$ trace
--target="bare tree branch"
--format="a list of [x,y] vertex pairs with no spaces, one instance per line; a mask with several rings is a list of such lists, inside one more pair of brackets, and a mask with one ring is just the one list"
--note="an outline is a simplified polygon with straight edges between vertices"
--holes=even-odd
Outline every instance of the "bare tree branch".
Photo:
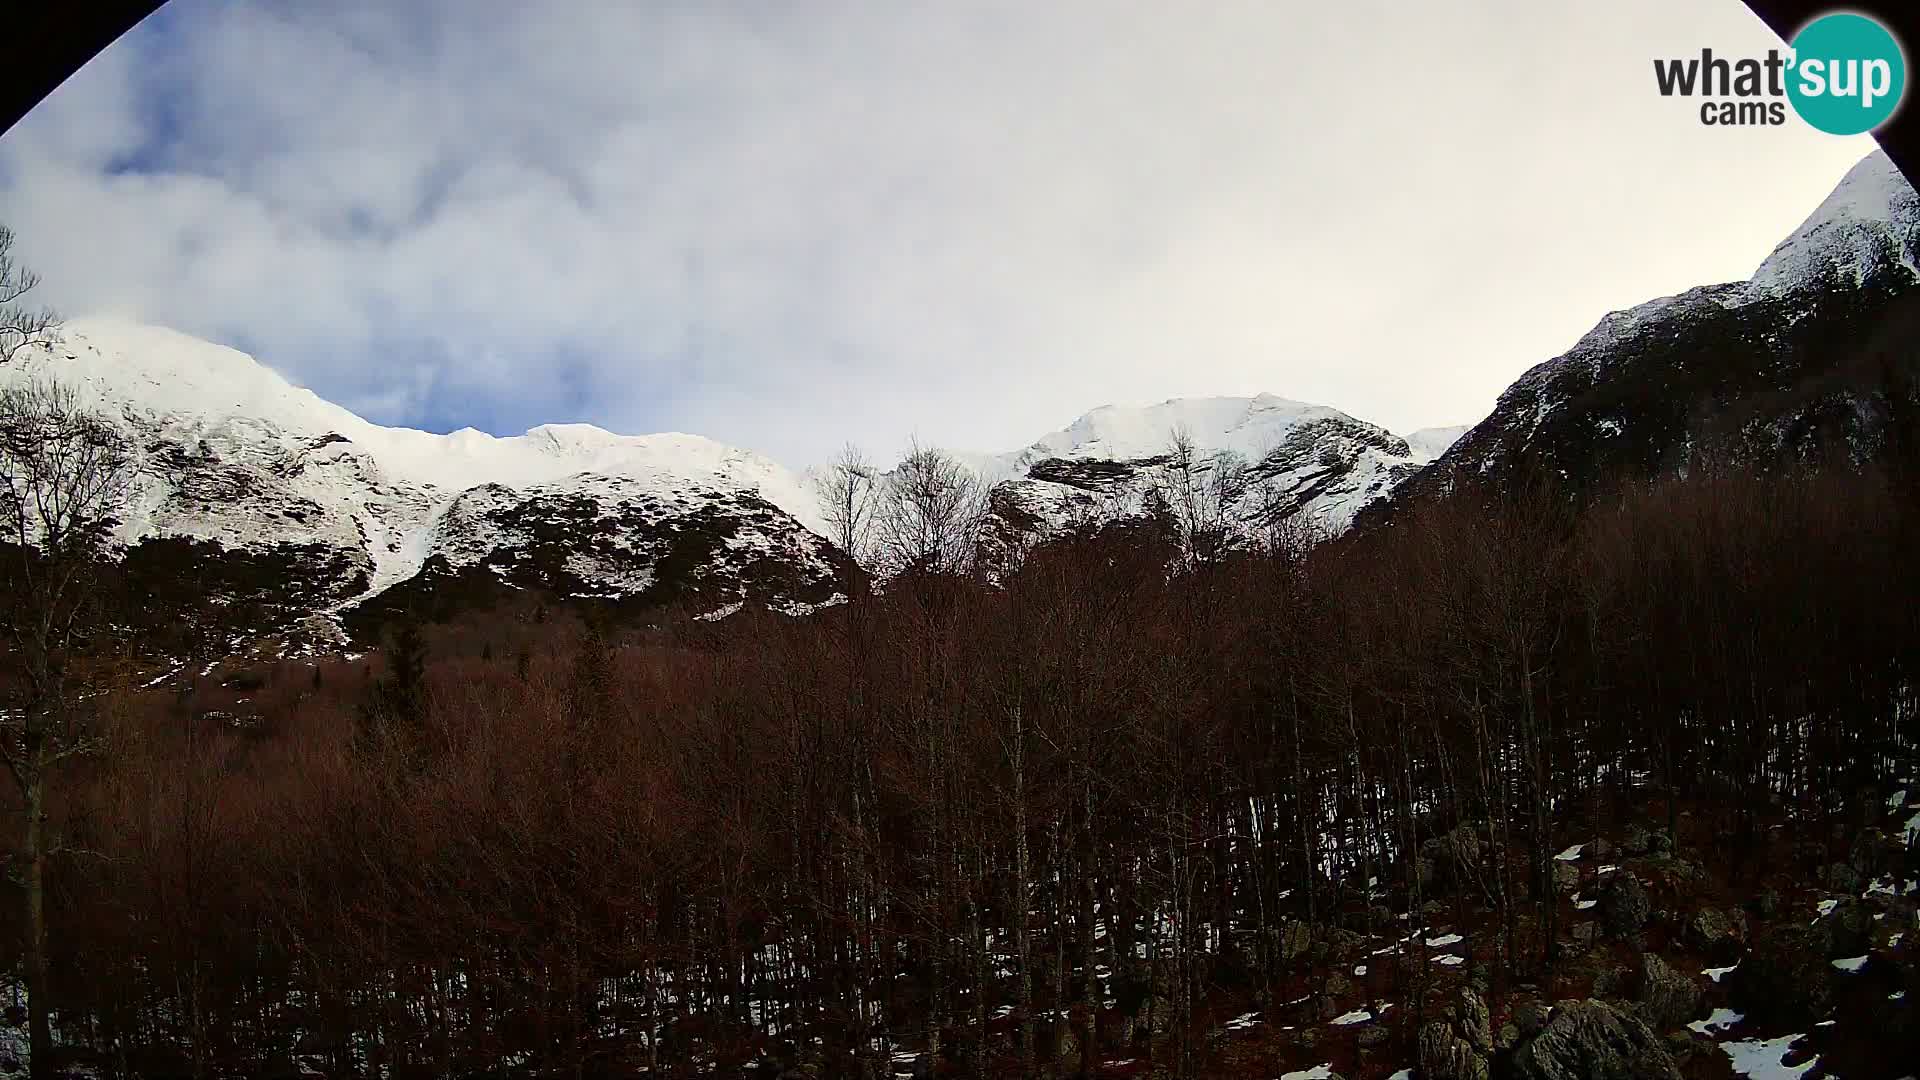
[[11,361],[20,350],[30,345],[51,345],[59,340],[58,332],[61,321],[57,313],[50,308],[25,304],[22,299],[40,284],[39,274],[15,261],[13,254],[15,235],[10,228],[0,224],[0,365]]

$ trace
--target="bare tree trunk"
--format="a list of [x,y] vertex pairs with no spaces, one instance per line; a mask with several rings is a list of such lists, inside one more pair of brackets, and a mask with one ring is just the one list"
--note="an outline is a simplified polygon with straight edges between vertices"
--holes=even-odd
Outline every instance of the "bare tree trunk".
[[1011,710],[1014,727],[1011,751],[1012,763],[1015,859],[1014,894],[1008,917],[1013,921],[1018,958],[1020,1009],[1019,1055],[1023,1069],[1030,1076],[1034,1065],[1032,957],[1028,912],[1031,873],[1025,783],[1026,768],[1024,711],[1018,704]]
[[50,1080],[54,1076],[50,1022],[45,899],[47,856],[45,849],[45,783],[36,767],[27,784],[25,850],[28,863],[25,890],[27,939],[26,976],[30,1030],[31,1080]]

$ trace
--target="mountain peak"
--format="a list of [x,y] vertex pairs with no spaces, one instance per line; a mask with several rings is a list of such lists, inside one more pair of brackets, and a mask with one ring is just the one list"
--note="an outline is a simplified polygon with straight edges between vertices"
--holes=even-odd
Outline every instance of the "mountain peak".
[[1259,457],[1285,438],[1291,429],[1306,420],[1328,418],[1353,419],[1336,410],[1264,393],[1250,397],[1233,396],[1172,398],[1147,406],[1106,405],[1082,415],[1065,428],[1042,437],[1021,453],[1029,460],[1060,458],[1138,460],[1165,455],[1176,432],[1191,436],[1197,449],[1207,453],[1228,449],[1250,457]]
[[1899,265],[1918,277],[1916,229],[1920,229],[1920,196],[1883,150],[1875,150],[1854,166],[1813,213],[1770,254],[1753,275],[1752,284],[1765,294],[1780,294],[1808,285],[1843,277],[1857,284],[1870,275]]

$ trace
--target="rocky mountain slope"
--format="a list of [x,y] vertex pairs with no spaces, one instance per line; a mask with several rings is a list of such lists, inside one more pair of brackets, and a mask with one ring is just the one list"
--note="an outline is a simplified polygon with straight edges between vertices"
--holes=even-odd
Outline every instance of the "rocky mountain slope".
[[[137,451],[138,475],[118,529],[136,577],[153,585],[189,572],[211,578],[218,592],[262,605],[281,622],[356,610],[442,612],[518,589],[716,613],[753,601],[790,613],[808,610],[843,595],[850,564],[831,544],[810,480],[756,454],[683,433],[624,437],[587,425],[546,425],[507,439],[468,429],[444,435],[377,425],[298,387],[246,354],[171,331],[111,320],[80,320],[68,325],[56,347],[28,349],[0,371],[0,381],[55,379],[75,387],[87,403],[119,418]],[[966,456],[990,486],[999,521],[1044,538],[1092,515],[1109,519],[1151,513],[1153,493],[1165,487],[1174,433],[1189,437],[1198,471],[1241,478],[1220,510],[1226,521],[1249,528],[1296,515],[1331,533],[1345,527],[1355,511],[1436,456],[1460,429],[1438,429],[1403,438],[1332,409],[1265,396],[1176,400],[1145,408],[1102,408],[1012,454]]]
[[[1222,526],[1248,532],[1293,519],[1326,536],[1344,531],[1360,508],[1389,492],[1443,452],[1465,428],[1430,428],[1403,437],[1334,409],[1265,395],[1173,400],[1141,408],[1102,407],[1019,451],[975,463],[992,484],[993,513],[1002,527],[1046,537],[1077,523],[1152,515],[1169,490],[1188,483],[1203,490]],[[1176,437],[1191,444],[1190,465],[1177,460]]]
[[76,388],[87,403],[120,419],[136,450],[138,471],[118,532],[132,560],[183,557],[167,540],[207,543],[250,566],[256,597],[285,612],[340,611],[406,583],[480,576],[505,586],[576,595],[676,600],[711,609],[750,598],[792,611],[831,601],[844,584],[845,562],[821,537],[815,504],[800,478],[765,458],[693,435],[620,436],[586,425],[547,425],[507,439],[467,429],[443,435],[375,425],[290,383],[245,354],[167,330],[107,321],[77,321],[53,349],[28,349],[0,372],[8,382],[52,378]]
[[[1397,493],[1397,501],[1445,492],[1465,478],[1511,484],[1530,477],[1585,490],[1622,476],[1656,476],[1707,459],[1760,468],[1787,459],[1912,460],[1920,406],[1920,196],[1882,152],[1862,160],[1801,226],[1779,244],[1748,281],[1701,287],[1608,315],[1567,352],[1530,370],[1505,391],[1491,414]],[[1392,512],[1391,500],[1368,509],[1369,521]]]
[[[163,329],[92,319],[71,324],[57,347],[28,349],[0,371],[0,380],[58,378],[122,421],[138,450],[140,473],[119,536],[152,579],[218,561],[223,589],[295,617],[369,607],[436,608],[448,597],[526,590],[716,612],[751,601],[794,613],[836,600],[853,568],[831,544],[809,480],[759,455],[688,434],[621,436],[587,425],[546,425],[507,439],[468,429],[444,435],[375,425],[289,382],[245,354]],[[965,456],[989,487],[994,531],[1044,539],[1080,524],[1167,514],[1170,490],[1199,490],[1216,525],[1245,534],[1292,520],[1323,536],[1473,477],[1511,485],[1533,475],[1582,490],[1622,475],[1659,475],[1708,455],[1761,464],[1784,457],[1911,458],[1920,414],[1920,197],[1881,153],[1866,158],[1746,282],[1704,287],[1609,315],[1570,350],[1521,376],[1479,426],[1395,434],[1334,409],[1274,397],[1177,399],[1141,408],[1102,407],[1010,454]]]

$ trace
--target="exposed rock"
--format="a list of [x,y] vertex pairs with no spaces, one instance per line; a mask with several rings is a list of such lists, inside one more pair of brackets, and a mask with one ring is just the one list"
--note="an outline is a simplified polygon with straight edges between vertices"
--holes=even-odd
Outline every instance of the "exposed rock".
[[1291,961],[1308,953],[1312,946],[1313,936],[1311,927],[1302,920],[1290,920],[1279,931],[1278,951],[1282,961]]
[[1827,938],[1827,954],[1829,958],[1853,957],[1867,952],[1870,946],[1873,927],[1872,910],[1860,900],[1848,899],[1841,901],[1821,922]]
[[1555,861],[1553,865],[1552,873],[1553,879],[1553,886],[1556,892],[1564,894],[1573,893],[1579,887],[1580,876],[1578,868],[1571,863]]
[[1701,989],[1691,978],[1677,971],[1653,953],[1642,954],[1640,972],[1641,984],[1637,999],[1640,1014],[1655,1030],[1662,1031],[1681,1025],[1697,1012],[1701,999]]
[[1489,965],[1477,959],[1470,961],[1468,968],[1467,983],[1473,989],[1484,995],[1490,992],[1491,980],[1491,971]]
[[1726,912],[1708,906],[1699,910],[1688,920],[1686,928],[1688,940],[1710,953],[1717,955],[1745,940],[1747,928],[1744,915],[1736,909]]
[[1911,269],[1920,259],[1920,198],[1884,155],[1873,155],[1855,167],[1827,203],[1746,281],[1696,289],[1609,316],[1564,354],[1531,370],[1503,393],[1491,414],[1451,446],[1444,459],[1398,486],[1392,499],[1402,505],[1445,492],[1460,476],[1509,487],[1532,480],[1548,481],[1571,498],[1634,478],[1668,475],[1708,444],[1720,444],[1744,468],[1765,472],[1831,456],[1860,461],[1898,448],[1916,394],[1905,377],[1853,376],[1861,326],[1902,325],[1917,281]]
[[1351,954],[1370,942],[1364,935],[1346,929],[1334,928],[1327,931],[1323,936],[1330,949],[1337,954]]
[[1427,1080],[1488,1080],[1490,1069],[1489,1061],[1455,1033],[1453,1028],[1444,1022],[1434,1021],[1423,1026],[1418,1037],[1418,1057],[1421,1075]]
[[1859,879],[1872,879],[1887,870],[1901,850],[1880,828],[1869,827],[1860,831],[1850,847],[1848,863]]
[[1693,1058],[1695,1054],[1705,1051],[1711,1051],[1715,1045],[1712,1039],[1683,1028],[1668,1033],[1666,1037],[1669,1050],[1677,1064],[1684,1064]]
[[1758,938],[1746,957],[1723,979],[1734,1007],[1756,1022],[1764,1024],[1796,1025],[1811,1022],[1825,1009],[1830,998],[1832,970],[1828,963],[1827,936],[1816,928],[1795,922],[1776,927]]
[[1511,1060],[1511,1074],[1518,1080],[1679,1080],[1680,1075],[1666,1044],[1639,1019],[1600,1000],[1560,1002],[1546,1028],[1514,1049]]
[[1646,924],[1651,912],[1651,900],[1644,885],[1632,875],[1622,872],[1616,874],[1602,891],[1599,898],[1599,912],[1608,932],[1616,936],[1625,937],[1636,933]]
[[1512,1022],[1518,1029],[1521,1037],[1529,1038],[1537,1034],[1547,1026],[1551,1012],[1550,1008],[1541,1001],[1531,998],[1522,998],[1512,1006]]
[[1831,863],[1820,870],[1818,877],[1823,885],[1833,891],[1843,893],[1858,893],[1862,888],[1859,874],[1850,866],[1844,863]]
[[1493,1049],[1490,1011],[1483,998],[1471,988],[1461,988],[1458,1012],[1458,1025],[1461,1036],[1475,1049],[1485,1054]]
[[1478,882],[1484,854],[1483,843],[1477,829],[1470,824],[1463,824],[1440,836],[1430,838],[1421,845],[1420,856],[1432,862],[1434,868],[1433,886],[1438,892],[1461,888]]
[[1614,997],[1621,993],[1628,974],[1627,969],[1615,967],[1606,967],[1595,972],[1591,980],[1592,993],[1595,997],[1602,998]]
[[1661,875],[1675,887],[1684,890],[1698,884],[1705,876],[1705,871],[1699,864],[1677,856],[1666,855],[1657,857]]

